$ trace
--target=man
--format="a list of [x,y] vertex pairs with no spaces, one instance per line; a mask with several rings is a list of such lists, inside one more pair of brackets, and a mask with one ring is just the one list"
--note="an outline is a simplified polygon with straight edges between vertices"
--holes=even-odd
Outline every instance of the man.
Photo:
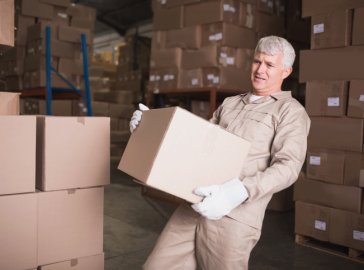
[[[223,184],[196,188],[195,193],[203,197],[203,201],[191,206],[186,204],[179,207],[169,220],[154,249],[144,265],[145,270],[177,269],[186,270],[199,268],[206,270],[247,270],[250,253],[260,237],[265,210],[273,194],[287,188],[295,182],[305,159],[307,140],[310,125],[310,121],[303,107],[292,97],[290,92],[282,92],[281,87],[284,79],[291,75],[295,54],[290,42],[274,35],[260,39],[256,47],[251,72],[252,92],[226,98],[223,103],[214,113],[210,121],[251,142],[251,147],[239,176]],[[137,110],[133,116],[130,124],[131,132],[136,128],[141,118],[142,112]]]

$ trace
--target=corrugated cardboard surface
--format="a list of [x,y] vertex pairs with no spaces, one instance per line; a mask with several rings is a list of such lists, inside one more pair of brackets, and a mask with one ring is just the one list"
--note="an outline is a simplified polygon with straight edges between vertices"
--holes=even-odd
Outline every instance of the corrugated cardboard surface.
[[183,21],[184,9],[185,11],[184,6],[178,6],[180,7],[166,8],[159,8],[154,10],[153,25],[153,31],[162,30],[178,29],[183,27],[184,26]]
[[249,148],[249,143],[239,137],[227,132],[220,127],[177,107],[150,110],[143,113],[143,119],[138,128],[131,136],[118,168],[146,184],[191,202],[199,202],[202,198],[191,193],[198,186],[222,183],[239,175],[245,156]]
[[172,48],[177,47],[187,49],[197,49],[201,47],[201,26],[190,26],[192,27],[187,27],[180,29],[175,29],[167,31],[166,32],[166,39],[165,43],[167,48]]
[[35,192],[35,177],[36,155],[36,116],[0,116],[0,194],[6,194],[32,192]]
[[352,10],[339,10],[333,12],[315,15],[311,19],[311,49],[319,49],[328,48],[349,46],[351,41],[352,19]]
[[344,81],[313,81],[311,82],[307,82],[306,87],[305,96],[306,94],[305,103],[305,107],[308,115],[313,116],[345,116],[346,112],[347,105],[348,91],[348,83]]
[[0,237],[1,241],[0,250],[0,269],[17,270],[32,269],[37,267],[37,194],[33,193],[27,194],[20,194],[8,196],[0,196],[0,215],[1,219],[0,226]]
[[19,109],[20,111],[19,103],[19,99],[20,93],[0,92],[0,115],[19,115]]
[[304,82],[312,80],[357,80],[364,79],[364,74],[362,71],[362,60],[364,57],[364,46],[351,46],[342,48],[319,50],[300,50],[299,77],[300,82]]
[[15,17],[14,10],[14,0],[2,0],[1,2],[0,17],[0,45],[14,46],[14,15]]
[[104,268],[104,254],[99,254],[93,256],[83,257],[66,261],[47,265],[39,267],[39,270],[103,270]]
[[184,16],[184,22],[185,26],[190,26],[210,23],[219,22],[225,22],[234,24],[238,24],[239,14],[239,2],[235,0],[221,0],[219,1],[208,1],[186,6]]
[[337,10],[342,10],[354,8],[358,7],[362,7],[364,6],[364,2],[361,0],[319,0],[321,1],[313,0],[305,0],[303,1],[302,2],[302,17],[307,17],[311,16],[315,14],[319,14],[331,12]]
[[101,187],[97,188],[45,192],[38,193],[38,265],[43,265],[99,254],[103,253],[103,211],[104,189]]
[[311,180],[306,178],[302,174],[294,186],[294,201],[303,201],[324,206],[336,208],[353,212],[357,213],[361,213],[362,209],[362,204],[363,192],[362,188],[350,186],[342,185],[331,184],[315,180]]
[[84,187],[100,186],[110,184],[110,119],[107,117],[51,117],[47,116],[43,117],[39,116],[37,119],[37,127],[38,131],[37,142],[37,188],[44,191]]
[[172,48],[168,49],[165,49],[156,51],[152,51],[151,58],[150,67],[153,68],[179,68],[181,64],[182,53],[182,49],[180,48]]
[[295,233],[307,236],[309,236],[322,241],[329,241],[330,234],[329,230],[333,224],[330,218],[330,212],[331,208],[326,207],[308,203],[300,201],[296,201],[295,206]]
[[325,149],[309,149],[307,152],[306,171],[308,179],[309,178],[337,184],[344,184],[345,160],[345,152]]
[[352,39],[352,44],[355,45],[364,45],[364,8],[359,8],[354,10],[353,28]]
[[268,210],[279,211],[286,211],[290,210],[294,208],[293,193],[293,185],[277,193],[273,194],[272,198],[269,202],[267,208]]
[[348,104],[348,110],[347,115],[351,117],[353,117],[364,118],[364,80],[359,81],[355,80],[356,81],[350,81],[349,99]]
[[346,150],[351,151],[362,152],[363,144],[364,119],[349,118],[345,117],[340,118],[330,117],[311,117],[311,126],[310,133],[308,137],[308,147],[317,147],[340,150]]

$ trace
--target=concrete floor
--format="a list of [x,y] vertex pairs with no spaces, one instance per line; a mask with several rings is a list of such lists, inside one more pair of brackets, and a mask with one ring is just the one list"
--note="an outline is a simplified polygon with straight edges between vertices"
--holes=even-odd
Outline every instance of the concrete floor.
[[[105,188],[104,250],[105,254],[105,270],[140,270],[145,260],[152,249],[161,231],[175,207],[167,203],[158,202],[141,196],[140,189],[130,178],[119,171],[113,171],[111,175],[112,184]],[[300,246],[294,243],[294,212],[281,212],[267,211],[261,238],[254,250],[251,257],[249,270],[348,270],[364,270],[364,264],[359,264],[346,259],[331,255],[309,248]],[[210,269],[214,270],[224,270],[222,269]]]

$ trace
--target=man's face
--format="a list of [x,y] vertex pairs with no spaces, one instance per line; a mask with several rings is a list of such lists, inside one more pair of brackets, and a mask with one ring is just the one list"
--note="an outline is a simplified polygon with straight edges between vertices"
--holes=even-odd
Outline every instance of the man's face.
[[270,93],[281,91],[281,86],[284,79],[292,72],[292,68],[284,68],[283,61],[283,53],[278,53],[274,55],[269,55],[261,52],[257,52],[254,56],[253,62],[252,64],[251,79],[253,87],[253,94],[258,95],[264,96],[272,94]]

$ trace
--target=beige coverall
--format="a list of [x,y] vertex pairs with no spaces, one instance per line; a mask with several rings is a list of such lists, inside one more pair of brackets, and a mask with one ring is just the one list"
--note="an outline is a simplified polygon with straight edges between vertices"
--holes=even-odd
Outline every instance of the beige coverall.
[[249,194],[249,199],[220,220],[209,220],[199,215],[187,204],[181,205],[172,216],[159,238],[155,247],[144,266],[145,270],[190,270],[198,268],[205,270],[244,270],[248,269],[249,254],[259,239],[264,215],[267,205],[273,194],[286,188],[293,184],[298,177],[305,158],[310,121],[304,108],[291,96],[291,91],[275,93],[257,100],[251,103],[249,101],[250,93],[243,94],[226,98],[223,103],[215,112],[210,121],[251,142],[251,147],[247,158],[242,167],[240,176]]

